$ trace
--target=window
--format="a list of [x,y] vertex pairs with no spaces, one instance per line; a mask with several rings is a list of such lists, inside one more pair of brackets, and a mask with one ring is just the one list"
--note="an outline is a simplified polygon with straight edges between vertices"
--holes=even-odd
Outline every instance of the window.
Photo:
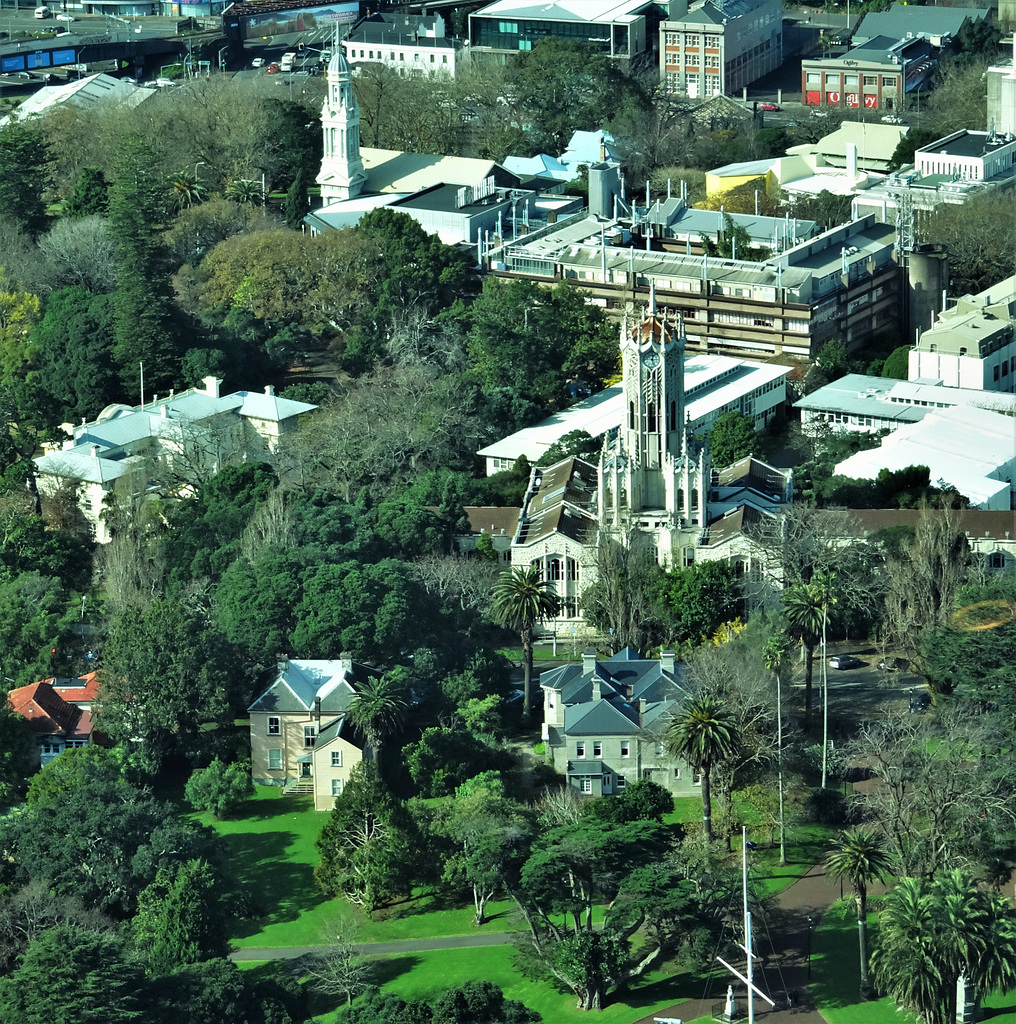
[[268,748],[268,766],[269,770],[281,770],[283,766],[282,759],[282,748]]
[[281,734],[281,721],[280,717],[274,716],[270,716],[267,720],[267,735],[276,736]]
[[1005,569],[1005,554],[1002,552],[995,552],[988,555],[987,560],[987,567],[990,569]]
[[681,768],[677,767],[673,769],[673,776],[675,780],[681,780]]
[[627,741],[622,741],[620,745],[620,756],[624,758],[630,757],[630,743]]
[[335,750],[331,752],[331,767],[342,767],[342,750]]
[[61,751],[61,747],[58,741],[44,741],[40,747],[42,755],[59,754]]
[[304,748],[314,748],[316,741],[317,729],[317,725],[309,725],[303,727],[304,739]]
[[448,62],[448,58],[445,54],[442,58],[442,64],[447,64]]
[[664,743],[661,741],[657,741],[655,744],[654,751],[657,756],[663,755],[664,751]]
[[580,792],[587,794],[592,794],[592,778],[582,778],[580,781]]
[[705,47],[710,48],[718,48],[720,44],[719,36],[713,35],[705,35]]
[[337,796],[341,795],[343,790],[344,780],[340,778],[331,780],[331,796]]
[[626,779],[622,776],[617,776],[616,787],[618,791],[626,789]]
[[599,741],[593,741],[593,756],[596,758],[602,757],[602,743]]
[[873,87],[877,86],[877,76],[871,75],[863,75],[863,82],[864,86],[869,87]]
[[585,754],[585,743],[581,741],[576,743],[576,758],[584,758]]
[[997,364],[993,369],[993,380],[998,381],[1000,377],[1000,368]]
[[1008,360],[1003,360],[1002,364],[1001,375],[1006,377],[1009,373],[1009,369],[1010,369]]
[[551,558],[549,566],[549,579],[553,581],[559,581],[563,578],[562,573],[562,563],[560,558]]

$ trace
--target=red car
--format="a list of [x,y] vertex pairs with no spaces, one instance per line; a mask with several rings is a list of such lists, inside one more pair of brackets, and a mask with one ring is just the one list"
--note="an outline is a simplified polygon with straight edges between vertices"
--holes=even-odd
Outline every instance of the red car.
[[780,106],[776,104],[766,102],[759,104],[759,109],[772,112],[781,110]]
[[266,74],[276,74],[280,73],[280,68],[279,64],[272,62],[274,63],[269,64],[266,70]]

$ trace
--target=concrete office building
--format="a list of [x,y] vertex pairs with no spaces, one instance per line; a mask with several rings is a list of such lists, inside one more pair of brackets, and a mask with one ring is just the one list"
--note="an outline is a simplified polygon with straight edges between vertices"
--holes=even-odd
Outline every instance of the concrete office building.
[[777,234],[774,255],[762,263],[675,252],[650,251],[628,244],[618,222],[577,217],[485,254],[485,262],[497,276],[533,278],[549,285],[570,279],[592,295],[592,301],[611,309],[648,300],[650,284],[671,310],[682,315],[689,348],[745,354],[776,353],[813,357],[825,342],[837,337],[855,352],[877,333],[899,331],[900,271],[895,259],[895,232],[891,226],[876,224],[874,216],[864,217],[800,242]]
[[671,0],[667,19],[660,27],[660,63],[662,88],[668,95],[693,98],[710,97],[738,92],[745,86],[780,66],[782,62],[782,0],[705,0],[689,7],[687,0]]
[[364,20],[342,44],[348,62],[355,69],[364,64],[380,63],[402,74],[455,77],[457,62],[463,52],[461,42],[446,36],[445,22],[441,15],[419,16],[379,13]]

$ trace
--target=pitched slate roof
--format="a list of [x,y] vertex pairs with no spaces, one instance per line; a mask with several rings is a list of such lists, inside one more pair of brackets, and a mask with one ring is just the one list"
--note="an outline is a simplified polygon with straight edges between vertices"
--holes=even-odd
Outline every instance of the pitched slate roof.
[[600,760],[585,759],[580,759],[576,760],[569,760],[567,764],[567,774],[573,776],[586,776],[601,775],[611,770]]
[[39,735],[54,735],[69,736],[80,732],[79,725],[83,716],[88,715],[87,723],[90,731],[91,715],[62,699],[48,682],[39,682],[11,690],[7,702],[15,713],[25,718],[30,729]]
[[278,667],[271,685],[255,700],[248,710],[252,712],[301,713],[314,710],[316,698],[321,700],[320,710],[323,714],[338,715],[345,712],[351,699],[356,695],[356,684],[380,675],[377,670],[345,658],[330,660],[292,660],[285,662]]
[[610,735],[627,736],[638,730],[638,714],[628,702],[619,697],[594,700],[565,708],[565,734],[570,737]]

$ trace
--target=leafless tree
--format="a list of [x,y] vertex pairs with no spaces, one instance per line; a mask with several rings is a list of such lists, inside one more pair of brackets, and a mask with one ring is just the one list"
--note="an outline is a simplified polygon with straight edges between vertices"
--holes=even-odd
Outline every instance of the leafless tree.
[[108,221],[97,215],[80,218],[61,218],[48,233],[39,239],[38,246],[41,259],[37,266],[36,287],[48,291],[72,285],[80,285],[95,293],[111,292],[116,286],[117,263],[115,242],[111,233]]
[[260,551],[267,547],[286,548],[295,542],[295,523],[286,493],[281,487],[276,487],[264,502],[255,509],[241,538],[240,552],[242,556],[251,562],[255,561]]
[[996,881],[993,840],[1010,832],[1016,822],[1016,810],[1012,797],[1014,778],[1009,758],[983,758],[980,753],[1000,750],[1005,742],[992,715],[975,718],[950,709],[940,709],[934,716],[898,715],[864,725],[849,750],[853,762],[869,769],[875,778],[858,798],[862,815],[884,834],[900,874],[931,878],[943,868],[965,867]]
[[500,570],[498,563],[481,558],[458,555],[433,555],[418,560],[415,565],[418,577],[428,592],[439,598],[442,602],[455,601],[462,610],[480,611],[489,608],[492,590],[499,578]]
[[324,931],[325,944],[293,961],[292,973],[295,977],[304,979],[311,988],[326,995],[344,995],[348,1005],[376,977],[377,963],[362,955],[354,941],[355,933],[352,927],[341,922],[326,927]]

